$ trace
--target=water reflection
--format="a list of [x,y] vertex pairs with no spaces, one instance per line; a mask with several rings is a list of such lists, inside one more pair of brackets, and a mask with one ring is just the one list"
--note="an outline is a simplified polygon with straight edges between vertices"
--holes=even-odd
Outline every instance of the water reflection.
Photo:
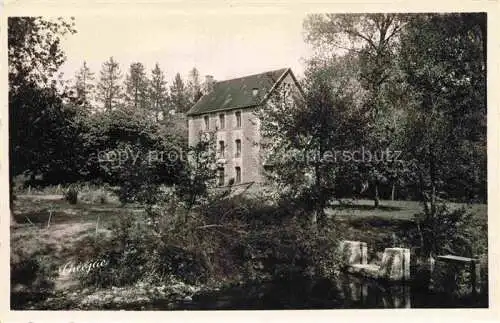
[[382,284],[379,282],[347,274],[343,274],[337,281],[337,287],[339,290],[341,296],[345,303],[345,307],[350,308],[411,308],[411,287],[406,284]]
[[335,280],[314,280],[298,277],[266,282],[251,282],[231,286],[215,291],[201,293],[193,296],[192,300],[187,302],[183,301],[176,303],[154,303],[147,307],[151,310],[219,310],[266,310],[289,309],[329,309],[406,308],[453,308],[476,307],[488,307],[488,294],[475,295],[471,297],[458,299],[446,294],[429,291],[425,285],[411,284],[384,283],[378,280],[368,279],[349,274],[342,274]]
[[452,291],[446,292],[437,292],[428,289],[428,284],[415,282],[410,284],[394,283],[387,283],[348,274],[343,274],[337,281],[337,287],[340,292],[340,296],[344,303],[344,308],[483,308],[488,307],[488,294],[486,291],[480,294],[472,294],[462,297],[457,297]]

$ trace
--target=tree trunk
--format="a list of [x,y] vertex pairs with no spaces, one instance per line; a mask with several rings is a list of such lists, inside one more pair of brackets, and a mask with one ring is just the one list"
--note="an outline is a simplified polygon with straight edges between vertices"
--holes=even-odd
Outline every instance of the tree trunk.
[[9,201],[10,221],[10,226],[12,226],[16,224],[13,211],[14,205],[14,201],[16,198],[14,194],[13,182],[13,178],[10,174],[12,174],[12,170],[11,170],[9,176]]
[[318,218],[318,214],[317,210],[316,210],[312,212],[311,217],[311,225],[312,227],[316,227],[317,226]]
[[313,229],[317,229],[318,220],[321,220],[321,216],[320,211],[321,207],[320,198],[320,179],[319,168],[317,164],[315,166],[315,181],[313,189],[314,189],[314,193],[313,191],[315,203],[311,217],[311,224],[313,228]]
[[435,217],[436,205],[436,182],[436,172],[435,157],[433,147],[434,149],[434,145],[435,144],[431,143],[430,148],[430,154],[429,169],[431,188],[431,196],[430,203],[431,209],[431,217]]
[[374,186],[374,207],[377,208],[379,207],[379,198],[378,183],[375,183]]
[[396,187],[395,183],[392,183],[391,196],[391,201],[394,201],[395,199],[395,185]]

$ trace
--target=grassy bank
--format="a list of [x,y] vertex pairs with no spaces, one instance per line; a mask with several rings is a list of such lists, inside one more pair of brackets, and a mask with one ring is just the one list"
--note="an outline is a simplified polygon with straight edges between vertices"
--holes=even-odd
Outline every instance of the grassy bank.
[[[196,233],[187,232],[180,235],[194,234],[196,238],[189,250],[206,250],[204,263],[210,265],[211,276],[218,278],[203,282],[187,282],[172,276],[159,282],[154,274],[137,281],[129,286],[86,286],[81,284],[81,276],[73,275],[59,276],[57,271],[67,263],[89,259],[95,252],[94,246],[99,245],[102,250],[110,247],[116,227],[125,217],[142,218],[145,211],[138,207],[129,205],[122,206],[111,198],[104,203],[99,199],[84,201],[72,206],[59,195],[20,195],[15,202],[14,214],[17,224],[11,228],[11,266],[25,270],[31,268],[31,275],[18,275],[12,286],[12,308],[63,309],[81,308],[86,309],[123,307],[139,309],[152,301],[167,304],[188,300],[201,289],[209,290],[219,288],[225,277],[232,281],[252,279],[258,270],[247,266],[266,266],[257,261],[248,261],[237,264],[235,260],[227,266],[222,260],[230,261],[231,255],[223,256],[218,252],[239,238],[260,248],[259,233],[248,239],[248,225],[226,228],[221,217],[218,224],[195,223]],[[421,210],[418,202],[398,201],[382,201],[381,207],[374,209],[369,201],[362,200],[334,205],[326,212],[335,219],[336,238],[368,242],[370,261],[375,262],[380,258],[384,248],[394,246],[412,246],[408,236],[415,227],[413,215]],[[487,205],[469,205],[470,210],[474,213],[477,235],[481,240],[476,243],[478,252],[485,252],[484,246],[487,238]],[[273,240],[274,246],[284,244],[285,248],[272,251],[278,253],[284,266],[288,268],[287,257],[296,252],[292,236],[284,235]],[[276,227],[263,225],[263,236],[277,234]],[[210,235],[219,242],[215,245],[196,246],[196,241],[211,241]],[[164,242],[169,246],[182,245],[181,236]],[[210,210],[215,218],[220,215],[218,209]],[[33,263],[22,263],[31,258]],[[483,269],[488,265],[483,259]],[[295,260],[300,264],[301,258]]]

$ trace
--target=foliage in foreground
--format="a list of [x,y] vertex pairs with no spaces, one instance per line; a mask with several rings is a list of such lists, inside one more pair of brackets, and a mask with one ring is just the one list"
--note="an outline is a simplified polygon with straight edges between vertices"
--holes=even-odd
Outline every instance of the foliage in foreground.
[[429,207],[431,208],[424,207],[424,211],[416,215],[416,228],[413,235],[415,237],[414,244],[422,248],[423,255],[429,255],[452,254],[468,257],[476,257],[487,252],[487,242],[483,237],[484,232],[487,232],[486,223],[478,223],[478,219],[473,213],[469,212],[463,207],[456,209],[450,209],[447,204],[441,202]]
[[[57,272],[52,260],[46,255],[55,252],[49,246],[31,242],[23,244],[19,243],[14,244],[11,248],[10,259],[10,273],[11,305],[22,304],[31,301],[37,301],[44,298],[53,291],[54,285],[54,279]],[[33,236],[31,239],[35,239]]]
[[[99,258],[108,260],[106,266],[81,275],[82,284],[88,286],[124,286],[140,281],[166,282],[173,277],[192,284],[207,283],[214,281],[237,281],[274,279],[295,276],[331,276],[337,271],[336,252],[336,236],[332,230],[313,231],[308,222],[294,216],[292,210],[278,212],[276,206],[265,206],[241,197],[218,201],[196,216],[186,215],[185,209],[179,208],[164,217],[154,225],[146,218],[128,217],[121,219],[114,228],[111,237],[82,241],[79,250],[81,261]],[[221,215],[215,222],[215,214]]]

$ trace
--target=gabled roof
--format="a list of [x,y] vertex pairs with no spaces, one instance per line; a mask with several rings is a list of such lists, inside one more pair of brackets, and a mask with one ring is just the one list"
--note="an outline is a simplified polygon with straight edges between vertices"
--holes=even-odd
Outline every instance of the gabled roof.
[[[213,112],[255,106],[261,104],[267,97],[270,92],[274,90],[281,81],[288,73],[292,74],[293,79],[297,83],[295,78],[288,67],[281,69],[243,77],[217,82],[213,85],[213,90],[200,98],[196,104],[186,113],[191,116]],[[258,89],[258,95],[253,95],[254,88]]]

